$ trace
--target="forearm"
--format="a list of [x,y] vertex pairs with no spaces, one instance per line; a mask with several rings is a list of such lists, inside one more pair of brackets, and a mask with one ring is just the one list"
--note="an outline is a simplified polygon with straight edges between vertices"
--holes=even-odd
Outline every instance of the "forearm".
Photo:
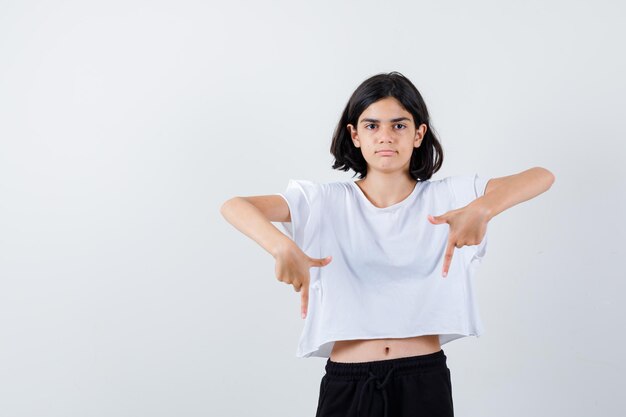
[[279,250],[289,244],[293,244],[293,241],[279,230],[264,216],[262,212],[251,203],[242,198],[235,197],[228,200],[221,206],[220,211],[224,218],[238,230],[255,241],[269,253],[275,257]]
[[555,179],[554,175],[547,169],[540,167],[534,167],[520,173],[504,177],[501,183],[492,191],[478,198],[471,203],[479,207],[486,212],[489,220],[505,210],[522,202],[529,200],[546,191],[550,188]]

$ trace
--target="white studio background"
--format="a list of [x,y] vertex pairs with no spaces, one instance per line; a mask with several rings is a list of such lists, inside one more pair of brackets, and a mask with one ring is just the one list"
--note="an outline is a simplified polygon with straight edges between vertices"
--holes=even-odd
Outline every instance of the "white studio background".
[[487,330],[482,338],[468,337],[443,346],[452,374],[455,414],[466,416],[624,416],[624,278],[625,149],[626,61],[623,52],[625,6],[616,1],[434,2],[392,1],[234,2],[128,0],[124,1],[0,1],[0,415],[16,417],[205,416],[314,416],[325,358],[296,359],[295,352],[302,325],[299,293],[275,279],[273,257],[225,221],[218,210],[228,197],[280,193],[291,178],[325,181],[352,179],[352,173],[331,170],[330,135],[351,92],[365,79],[380,72],[399,71],[411,79],[423,95],[445,150],[444,168],[432,178],[477,172],[484,177],[506,176],[538,165],[550,169],[557,178],[550,191],[498,215],[491,221],[488,253],[478,272],[480,312]]

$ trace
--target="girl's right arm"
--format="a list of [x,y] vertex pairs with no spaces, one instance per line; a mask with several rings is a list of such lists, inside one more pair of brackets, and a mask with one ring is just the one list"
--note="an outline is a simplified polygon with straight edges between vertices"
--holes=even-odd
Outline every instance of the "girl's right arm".
[[288,203],[279,195],[261,195],[263,196],[235,197],[228,200],[221,206],[220,211],[226,220],[243,233],[254,240],[275,258],[276,262],[275,272],[278,280],[282,282],[293,286],[296,292],[301,292],[301,316],[305,319],[308,309],[308,299],[310,275],[309,271],[310,267],[324,267],[332,260],[330,256],[322,259],[312,258],[307,255],[287,236],[278,230],[271,222],[290,222],[291,218]]
[[237,229],[255,241],[275,258],[282,252],[293,250],[294,242],[270,222],[291,222],[289,207],[286,201],[280,195],[263,195],[247,197],[234,197],[228,200],[221,206],[220,211],[224,218]]

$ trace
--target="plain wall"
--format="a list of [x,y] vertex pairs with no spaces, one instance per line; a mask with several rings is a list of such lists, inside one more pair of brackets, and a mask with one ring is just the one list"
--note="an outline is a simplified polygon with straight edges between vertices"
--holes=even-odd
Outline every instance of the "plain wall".
[[443,345],[452,374],[455,413],[460,416],[624,416],[626,403],[622,392],[626,279],[620,263],[625,257],[626,128],[623,123],[626,104],[623,5],[616,1],[436,2],[388,1],[234,2],[124,0],[120,1],[0,1],[0,414],[4,416],[314,416],[325,359],[297,359],[294,352],[304,323],[300,317],[300,294],[275,278],[273,257],[225,221],[218,209],[229,197],[281,193],[291,177],[320,181],[350,180],[353,173],[332,170],[329,149],[332,132],[351,93],[365,79],[380,72],[399,71],[415,82],[427,104],[445,152],[444,167],[434,178],[477,172],[487,178],[510,175],[538,165],[553,171],[557,179],[548,192],[499,214],[489,223],[489,249],[478,273],[478,299],[486,333],[479,338],[469,337]]

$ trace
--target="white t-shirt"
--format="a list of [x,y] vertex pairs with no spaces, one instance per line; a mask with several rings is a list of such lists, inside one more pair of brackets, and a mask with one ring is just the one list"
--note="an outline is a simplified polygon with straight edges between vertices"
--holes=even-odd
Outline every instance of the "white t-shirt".
[[310,257],[321,258],[332,255],[332,261],[324,267],[310,267],[309,298],[308,310],[295,357],[330,357],[335,340],[385,338],[401,338],[437,334],[441,345],[464,336],[481,336],[483,329],[475,297],[474,282],[475,271],[485,253],[487,234],[479,245],[455,248],[447,277],[441,277],[449,229],[448,223],[432,225],[427,218],[429,214],[436,216],[464,206],[483,195],[488,181],[475,174],[450,176],[442,179],[419,182],[407,198],[386,208],[379,208],[373,205],[353,180],[324,183],[291,179],[282,195],[289,205],[291,221],[280,223],[290,238]]

